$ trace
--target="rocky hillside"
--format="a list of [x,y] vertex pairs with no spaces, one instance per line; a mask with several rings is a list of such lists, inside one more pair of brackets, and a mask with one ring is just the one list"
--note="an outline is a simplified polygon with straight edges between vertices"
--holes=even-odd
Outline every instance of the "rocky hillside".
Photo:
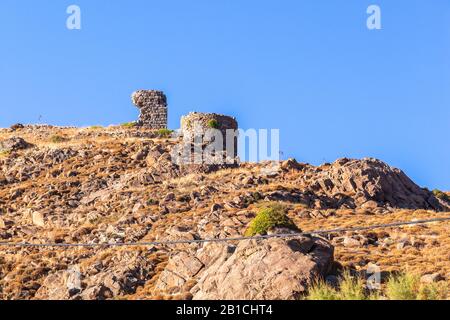
[[[10,129],[0,129],[0,242],[55,243],[81,243],[94,244],[236,237],[244,234],[262,204],[283,203],[290,219],[303,231],[330,228],[354,226],[445,216],[450,206],[446,199],[418,186],[401,171],[375,159],[342,159],[318,167],[291,160],[284,161],[274,169],[272,163],[252,164],[244,163],[232,168],[178,166],[171,161],[170,152],[179,141],[150,130],[118,127],[84,129],[17,125]],[[331,234],[326,238],[307,236],[293,240],[275,239],[203,244],[178,244],[159,246],[41,248],[0,247],[0,299],[233,299],[299,299],[315,276],[333,278],[344,266],[360,273],[375,263],[383,272],[410,271],[423,275],[438,273],[442,279],[450,280],[450,253],[449,223],[355,233]],[[275,229],[269,232],[295,232]]]

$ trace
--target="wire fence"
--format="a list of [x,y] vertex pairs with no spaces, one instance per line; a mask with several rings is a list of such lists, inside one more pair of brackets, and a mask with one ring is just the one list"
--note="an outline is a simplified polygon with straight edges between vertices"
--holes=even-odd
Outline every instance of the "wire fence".
[[319,230],[304,232],[275,234],[261,235],[249,237],[214,238],[208,239],[192,239],[165,241],[135,242],[111,243],[26,243],[22,242],[18,243],[10,242],[0,242],[0,247],[6,247],[39,248],[41,247],[56,248],[85,247],[85,248],[104,247],[122,247],[145,246],[162,246],[182,244],[194,244],[228,242],[236,242],[248,240],[260,240],[274,238],[294,239],[300,237],[316,235],[323,235],[335,233],[366,231],[377,229],[416,225],[420,225],[450,221],[450,217],[439,218],[402,222],[397,222],[385,224],[379,224],[367,226],[339,228],[324,230]]

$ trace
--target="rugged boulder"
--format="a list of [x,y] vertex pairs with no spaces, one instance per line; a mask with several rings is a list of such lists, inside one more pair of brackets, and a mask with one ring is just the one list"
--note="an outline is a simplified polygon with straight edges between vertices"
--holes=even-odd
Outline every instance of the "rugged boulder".
[[142,286],[154,274],[153,270],[155,266],[154,262],[149,258],[148,254],[128,253],[120,252],[111,257],[111,261],[98,261],[83,268],[79,265],[73,266],[68,269],[49,274],[45,279],[36,294],[36,299],[63,300],[71,299],[78,300],[103,300],[126,294],[131,294],[135,292],[138,286]]
[[0,142],[0,152],[9,151],[7,152],[21,150],[31,147],[32,145],[27,142],[22,138],[18,137],[14,137],[1,141]]
[[[275,238],[260,240],[247,240],[240,243],[236,246],[215,243],[206,245],[194,253],[182,252],[172,257],[159,279],[157,289],[170,294],[185,293],[189,288],[194,299],[204,300],[223,299],[233,300],[250,299],[265,299],[269,300],[284,299],[296,299],[307,290],[308,285],[316,278],[326,276],[332,268],[334,248],[324,239],[312,237],[299,237],[291,240]],[[191,290],[188,285],[193,282],[197,283]]]
[[303,183],[307,189],[317,195],[327,197],[328,203],[337,202],[333,206],[340,207],[344,205],[351,208],[362,207],[379,207],[388,206],[394,208],[443,210],[442,206],[431,192],[418,186],[401,170],[394,168],[379,160],[371,158],[366,158],[361,160],[349,159],[343,158],[331,164],[327,164],[309,171]]

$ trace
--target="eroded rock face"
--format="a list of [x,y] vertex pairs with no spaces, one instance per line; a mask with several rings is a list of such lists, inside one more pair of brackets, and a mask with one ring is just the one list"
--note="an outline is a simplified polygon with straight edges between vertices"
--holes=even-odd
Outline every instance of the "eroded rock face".
[[207,299],[225,299],[238,300],[242,299],[285,300],[297,299],[307,288],[310,283],[318,277],[327,275],[331,268],[333,260],[333,248],[329,243],[322,239],[315,238],[311,247],[307,250],[301,245],[312,240],[307,238],[288,241],[274,238],[269,240],[255,241],[244,241],[237,246],[235,252],[222,264],[215,264],[204,272],[198,283],[192,290],[194,299],[202,300]]
[[45,279],[36,294],[36,299],[55,300],[65,300],[69,299],[82,300],[99,300],[110,299],[117,296],[134,293],[138,286],[142,286],[147,280],[153,276],[154,263],[144,256],[134,253],[118,253],[114,257],[112,262],[99,261],[85,270],[81,270],[80,266],[74,266],[68,269],[49,274]]
[[346,195],[347,199],[343,198],[343,200],[349,207],[353,208],[361,206],[371,208],[378,206],[388,206],[396,208],[421,209],[430,209],[441,210],[442,208],[438,201],[430,191],[423,189],[418,186],[400,170],[389,166],[385,163],[379,160],[371,158],[366,158],[361,160],[340,159],[330,165],[321,167],[309,178],[310,184],[309,188],[315,193],[320,192],[331,198],[337,198]]
[[1,141],[0,142],[0,152],[9,151],[7,152],[26,149],[32,146],[32,145],[27,142],[22,138],[18,137],[14,137]]
[[140,110],[140,115],[137,124],[146,128],[153,129],[163,129],[167,128],[167,99],[165,95],[162,91],[152,90],[140,90],[132,93],[132,101]]
[[325,277],[332,268],[334,248],[326,241],[320,238],[300,237],[292,240],[273,238],[265,240],[247,240],[240,243],[236,246],[218,243],[207,244],[194,253],[182,252],[172,257],[159,279],[157,286],[158,290],[172,294],[183,293],[183,290],[188,290],[187,285],[193,281],[198,282],[190,291],[194,299],[205,300],[225,299],[232,300],[247,299],[251,300],[258,299],[272,300],[279,299],[297,299],[307,288],[310,283],[318,277]]

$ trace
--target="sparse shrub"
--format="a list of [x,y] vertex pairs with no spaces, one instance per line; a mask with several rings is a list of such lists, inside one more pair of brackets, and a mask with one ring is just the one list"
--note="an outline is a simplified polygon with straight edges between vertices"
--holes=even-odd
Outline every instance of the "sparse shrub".
[[220,125],[218,121],[214,119],[210,119],[212,120],[209,120],[207,124],[209,128],[216,129],[218,129]]
[[449,288],[447,283],[445,282],[441,282],[437,283],[432,283],[424,285],[421,286],[418,293],[417,299],[420,300],[444,300],[448,298],[447,296],[449,293]]
[[258,201],[262,200],[263,197],[262,196],[260,192],[252,192],[252,196],[255,201]]
[[173,131],[174,130],[164,129],[158,129],[160,130],[156,131],[156,134],[160,137],[164,138],[168,138],[172,135]]
[[147,200],[147,205],[149,206],[154,205],[158,205],[159,203],[159,201],[152,198],[151,198]]
[[308,294],[306,298],[306,300],[340,300],[339,298],[339,294],[336,289],[332,287],[322,280],[317,280],[309,289]]
[[2,150],[4,151],[0,151],[0,158],[7,157],[10,155],[11,151],[7,150]]
[[127,122],[120,125],[123,127],[126,128],[134,128],[136,126],[136,122]]
[[450,202],[450,196],[447,194],[437,189],[433,190],[433,192],[434,196],[436,197],[447,202]]
[[280,204],[269,204],[269,205],[261,207],[257,215],[250,224],[249,227],[245,233],[245,236],[253,236],[258,234],[265,235],[271,229],[275,227],[282,227],[289,228],[295,230],[299,230],[296,226],[292,221],[287,215],[286,208]]
[[[343,275],[340,282],[339,288],[337,289],[323,281],[324,280],[319,280],[313,283],[309,289],[306,298],[308,300],[366,300],[370,298],[366,295],[366,291],[365,287],[364,282],[360,277],[352,277],[349,271],[345,271]],[[369,297],[376,297],[374,295]]]
[[412,274],[402,274],[397,276],[391,277],[388,281],[386,288],[386,295],[391,300],[434,300],[445,299],[448,293],[448,287],[446,283],[434,283],[426,284],[420,282],[420,277]]
[[342,280],[340,284],[340,290],[339,292],[340,300],[366,300],[367,298],[365,291],[365,286],[363,280],[359,277],[352,277],[349,271],[345,271]]
[[50,139],[51,142],[54,143],[62,143],[68,141],[68,139],[66,137],[58,135],[53,135]]
[[104,128],[103,127],[99,125],[93,125],[95,126],[90,126],[89,129],[96,130]]
[[393,276],[389,279],[386,287],[386,291],[387,297],[391,300],[416,300],[418,290],[419,290],[420,279],[417,276],[409,274],[402,274],[397,276]]
[[420,277],[410,274],[401,274],[390,278],[387,283],[384,290],[372,291],[371,292],[366,289],[363,279],[356,277],[352,277],[347,270],[343,275],[338,289],[336,289],[322,280],[317,281],[311,285],[305,298],[308,300],[380,300],[384,299],[395,300],[442,300],[447,298],[448,292],[448,284],[444,282],[425,284],[420,282]]

